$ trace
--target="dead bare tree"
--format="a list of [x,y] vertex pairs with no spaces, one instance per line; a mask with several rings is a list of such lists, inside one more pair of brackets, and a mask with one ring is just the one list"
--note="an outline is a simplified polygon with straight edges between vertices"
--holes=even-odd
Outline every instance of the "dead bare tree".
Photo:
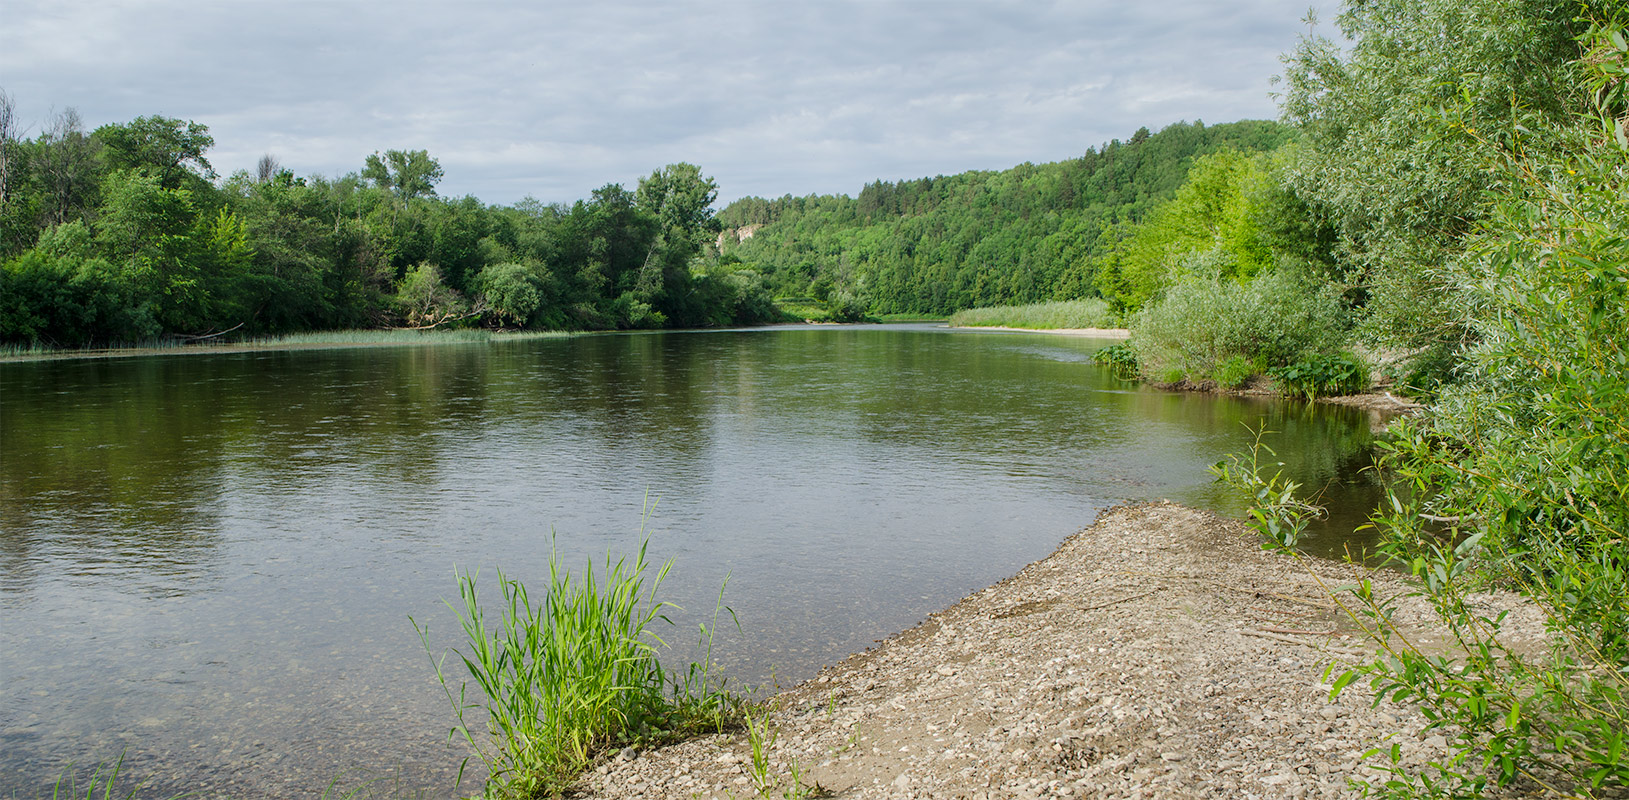
[[14,104],[11,95],[0,89],[0,207],[6,203],[10,179],[11,165],[11,151],[16,138]]
[[266,183],[272,180],[282,170],[282,166],[273,155],[266,153],[258,161],[256,167],[256,180],[260,183]]

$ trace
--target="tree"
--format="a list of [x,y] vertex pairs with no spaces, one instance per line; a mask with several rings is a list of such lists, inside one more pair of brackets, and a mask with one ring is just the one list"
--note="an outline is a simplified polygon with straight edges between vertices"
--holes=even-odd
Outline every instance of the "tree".
[[126,282],[158,308],[158,319],[169,330],[190,330],[198,328],[210,299],[195,251],[194,228],[196,209],[190,190],[165,188],[158,176],[141,170],[115,173],[109,180],[96,229],[96,241],[100,251],[121,273]]
[[255,178],[258,183],[267,183],[283,171],[281,165],[273,155],[268,153],[261,156],[256,165]]
[[701,322],[699,309],[693,308],[688,293],[682,290],[691,280],[690,262],[717,234],[720,224],[714,219],[712,205],[717,196],[717,184],[694,165],[682,162],[668,165],[640,181],[636,194],[638,208],[656,219],[657,230],[644,259],[635,288],[636,299],[656,306],[665,319],[693,323]]
[[110,169],[148,169],[157,175],[165,189],[178,189],[198,178],[214,180],[215,173],[205,154],[215,143],[204,124],[154,115],[138,118],[127,124],[109,124],[97,129],[93,135],[105,147],[105,158]]
[[382,156],[377,151],[367,157],[361,176],[380,188],[392,191],[402,202],[408,202],[421,196],[435,196],[434,186],[443,178],[442,166],[424,150],[404,151],[387,149]]
[[1174,281],[1187,256],[1210,252],[1214,256],[1201,260],[1219,271],[1219,278],[1249,278],[1269,268],[1274,260],[1257,224],[1256,205],[1266,194],[1271,180],[1258,159],[1233,151],[1223,151],[1198,158],[1173,200],[1155,210],[1123,245],[1123,256],[1114,273],[1104,272],[1100,289],[1118,305],[1133,310],[1141,307]]
[[491,265],[482,271],[477,282],[481,292],[497,318],[524,327],[542,308],[549,295],[547,273],[536,266],[512,262]]
[[102,170],[101,165],[103,146],[99,141],[86,134],[77,111],[70,107],[56,116],[47,129],[34,143],[32,163],[40,199],[41,228],[47,228],[76,219],[87,219],[93,216],[97,204]]
[[1415,347],[1458,347],[1472,338],[1464,303],[1457,295],[1454,261],[1461,241],[1485,214],[1485,192],[1499,179],[1480,152],[1483,138],[1513,153],[1536,144],[1522,132],[1556,126],[1579,93],[1567,76],[1569,61],[1579,56],[1573,21],[1580,10],[1604,3],[1545,0],[1421,0],[1417,2],[1351,2],[1337,20],[1340,33],[1352,43],[1348,49],[1324,37],[1308,37],[1286,60],[1284,118],[1302,127],[1305,145],[1288,173],[1292,188],[1316,207],[1326,208],[1340,231],[1336,254],[1350,281],[1367,290],[1369,339]]
[[7,202],[10,183],[14,144],[16,136],[13,100],[9,94],[0,89],[0,207],[4,207]]

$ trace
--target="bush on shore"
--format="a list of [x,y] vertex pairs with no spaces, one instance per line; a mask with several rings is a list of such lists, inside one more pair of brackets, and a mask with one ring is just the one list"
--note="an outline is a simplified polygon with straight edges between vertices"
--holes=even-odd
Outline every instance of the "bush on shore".
[[[1133,316],[1131,346],[1144,377],[1163,382],[1214,382],[1229,388],[1239,386],[1255,375],[1282,370],[1316,357],[1334,357],[1348,341],[1350,323],[1336,287],[1289,270],[1278,270],[1246,282],[1191,273],[1175,282],[1161,300]],[[1306,393],[1299,384],[1295,393]]]

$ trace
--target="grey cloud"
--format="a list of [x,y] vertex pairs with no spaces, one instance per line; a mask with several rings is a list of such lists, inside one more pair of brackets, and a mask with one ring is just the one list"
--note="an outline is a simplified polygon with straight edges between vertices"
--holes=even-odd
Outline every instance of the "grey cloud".
[[1279,52],[1294,46],[1306,6],[1288,2],[1058,3],[933,2],[681,3],[189,3],[173,0],[115,4],[2,0],[7,24],[0,27],[0,79],[38,130],[51,107],[76,106],[91,125],[157,113],[210,124],[218,145],[211,158],[222,171],[247,167],[268,150],[297,171],[336,174],[357,169],[368,152],[389,148],[429,148],[447,170],[442,190],[507,204],[529,193],[547,201],[570,201],[607,182],[631,183],[665,162],[692,160],[718,179],[724,196],[854,192],[867,182],[1068,158],[1106,140],[1187,118],[1218,122],[1276,114],[1267,95]]

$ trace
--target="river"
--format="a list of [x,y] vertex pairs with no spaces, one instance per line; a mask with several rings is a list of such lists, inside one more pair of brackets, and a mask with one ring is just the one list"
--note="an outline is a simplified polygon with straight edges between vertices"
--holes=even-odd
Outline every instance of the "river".
[[1370,436],[1366,413],[1290,401],[1167,393],[1120,381],[1089,360],[1100,340],[895,325],[599,335],[487,343],[0,363],[0,796],[34,797],[66,768],[123,758],[127,775],[157,791],[203,790],[239,798],[284,797],[374,779],[388,795],[449,797],[463,751],[445,741],[452,717],[410,618],[429,625],[433,650],[455,644],[453,568],[497,569],[541,586],[552,544],[571,567],[637,547],[644,510],[652,556],[675,562],[664,594],[682,607],[664,636],[685,659],[727,576],[724,598],[740,622],[722,625],[714,654],[735,685],[789,685],[1045,555],[1111,503],[1161,497],[1235,513],[1239,509],[1205,468],[1265,426],[1289,477],[1325,491],[1337,519],[1309,547],[1335,553],[1376,493],[1363,472]]

